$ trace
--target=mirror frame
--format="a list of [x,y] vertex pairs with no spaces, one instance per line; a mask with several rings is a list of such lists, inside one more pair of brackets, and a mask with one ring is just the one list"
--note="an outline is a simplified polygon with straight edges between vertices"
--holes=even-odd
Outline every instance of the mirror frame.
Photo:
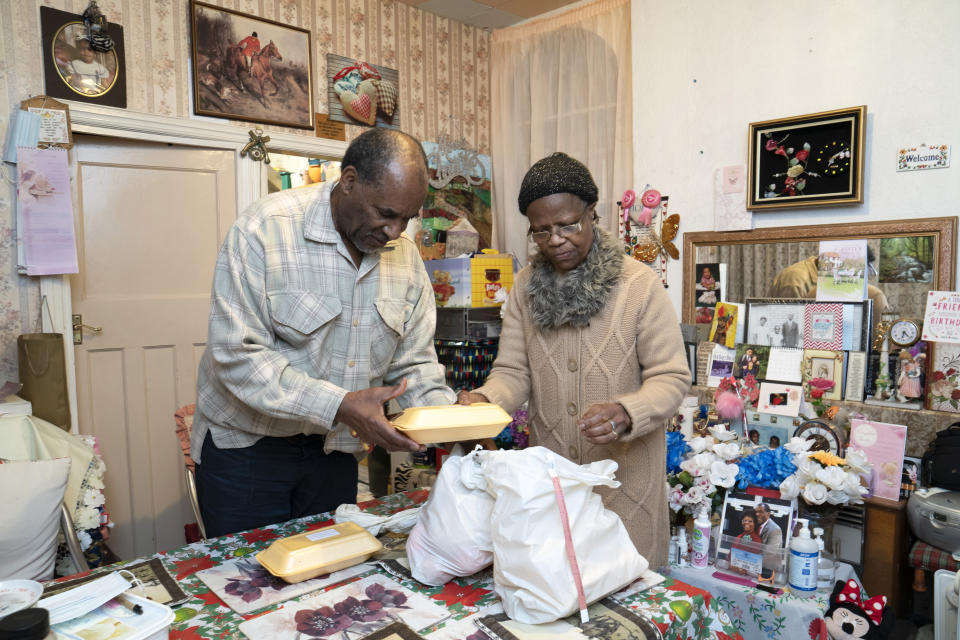
[[760,228],[748,231],[736,231],[720,232],[713,231],[687,232],[683,233],[683,298],[681,307],[683,322],[691,324],[694,320],[694,301],[691,289],[697,262],[697,249],[702,246],[708,246],[783,242],[818,241],[824,239],[847,239],[896,237],[910,235],[933,235],[935,239],[935,253],[938,261],[931,290],[953,290],[955,286],[956,258],[953,251],[957,236],[958,217],[954,216],[905,220],[841,223],[834,224]]

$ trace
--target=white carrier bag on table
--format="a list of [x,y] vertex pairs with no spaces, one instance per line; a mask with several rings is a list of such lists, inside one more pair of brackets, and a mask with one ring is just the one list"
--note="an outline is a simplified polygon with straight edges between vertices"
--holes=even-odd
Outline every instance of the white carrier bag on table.
[[[557,620],[580,610],[582,620],[586,618],[586,606],[627,585],[648,569],[648,561],[636,551],[619,517],[604,507],[601,496],[592,492],[595,486],[620,487],[613,474],[619,466],[611,459],[580,466],[540,446],[524,450],[485,452],[482,458],[482,468],[488,491],[495,499],[491,516],[495,590],[502,600],[506,614],[513,620],[528,624],[540,624]],[[564,502],[574,554],[570,554],[553,475],[557,480]],[[578,572],[582,586],[582,597],[575,578]],[[570,560],[575,555],[575,567]]]
[[421,583],[437,586],[445,584],[455,577],[470,576],[493,563],[490,526],[490,517],[494,499],[484,491],[479,458],[483,450],[477,449],[465,456],[450,455],[443,464],[427,501],[421,508],[417,522],[407,539],[406,550],[413,577]]

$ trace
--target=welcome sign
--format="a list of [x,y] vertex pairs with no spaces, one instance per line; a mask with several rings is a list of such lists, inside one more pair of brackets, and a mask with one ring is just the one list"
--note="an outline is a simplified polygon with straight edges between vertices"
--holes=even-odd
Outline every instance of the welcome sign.
[[921,144],[916,146],[901,148],[898,152],[897,171],[909,171],[950,167],[950,145],[943,144],[939,145],[931,145]]

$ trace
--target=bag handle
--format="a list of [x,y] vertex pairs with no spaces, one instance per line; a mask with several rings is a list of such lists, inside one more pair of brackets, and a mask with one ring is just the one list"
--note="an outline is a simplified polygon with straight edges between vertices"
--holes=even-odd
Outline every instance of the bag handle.
[[34,376],[39,377],[45,375],[50,365],[50,356],[46,343],[41,341],[39,344],[43,347],[43,356],[44,362],[42,368],[38,371],[32,360],[30,353],[30,341],[24,341],[23,346],[29,370]]
[[572,537],[566,505],[559,479],[555,470],[551,467],[548,472],[552,482],[563,530],[566,554],[569,562],[577,593],[581,623],[588,623],[589,617],[586,598]]
[[35,333],[42,333],[42,321],[43,311],[45,308],[50,321],[50,325],[54,333],[59,333],[54,325],[54,321],[52,315],[46,295],[43,295],[41,299],[40,310],[39,308],[38,318],[35,329]]

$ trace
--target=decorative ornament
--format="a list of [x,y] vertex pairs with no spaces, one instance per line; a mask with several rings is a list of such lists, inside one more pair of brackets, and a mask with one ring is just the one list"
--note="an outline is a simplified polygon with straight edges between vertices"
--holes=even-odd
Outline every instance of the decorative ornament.
[[82,14],[82,18],[87,31],[86,37],[91,49],[100,52],[110,52],[114,47],[114,41],[108,33],[108,22],[106,17],[99,9],[96,0],[90,0],[90,4]]
[[250,141],[242,149],[240,153],[241,157],[249,154],[250,158],[255,161],[262,161],[266,164],[270,164],[270,160],[265,144],[270,141],[270,137],[264,135],[263,130],[259,127],[249,130]]
[[661,254],[679,260],[679,251],[677,247],[672,241],[677,236],[680,214],[673,214],[663,220],[659,237],[652,229],[645,243],[637,245],[634,249],[633,257],[638,260],[649,263],[654,261]]
[[427,155],[428,167],[435,169],[436,177],[429,180],[430,185],[436,189],[441,189],[446,186],[457,177],[463,178],[468,186],[479,186],[487,179],[486,170],[479,157],[479,152],[469,148],[466,140],[461,135],[458,139],[453,137],[453,129],[456,123],[452,114],[449,118],[449,133],[442,133],[438,136],[435,149]]
[[624,224],[629,225],[629,213],[635,202],[636,198],[636,194],[632,189],[627,189],[622,196],[622,200],[618,203],[622,210],[622,215]]
[[646,225],[651,224],[652,218],[661,203],[662,199],[660,192],[654,189],[646,189],[641,197],[641,202],[642,208],[638,218],[638,223]]

